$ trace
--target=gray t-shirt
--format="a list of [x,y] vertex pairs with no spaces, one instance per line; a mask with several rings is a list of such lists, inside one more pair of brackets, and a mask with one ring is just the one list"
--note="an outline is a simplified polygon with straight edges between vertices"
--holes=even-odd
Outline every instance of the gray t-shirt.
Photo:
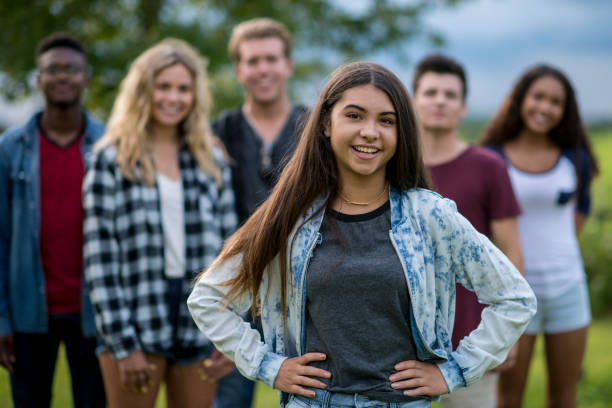
[[373,399],[389,402],[401,402],[420,399],[403,395],[403,390],[392,390],[388,376],[395,372],[394,365],[401,361],[417,359],[410,324],[410,297],[402,266],[390,240],[390,207],[388,203],[369,213],[357,215],[348,215],[328,210],[320,230],[323,242],[316,247],[309,265],[306,281],[307,300],[306,333],[306,352],[325,352],[327,360],[312,364],[333,373],[326,389],[331,392],[361,394]]

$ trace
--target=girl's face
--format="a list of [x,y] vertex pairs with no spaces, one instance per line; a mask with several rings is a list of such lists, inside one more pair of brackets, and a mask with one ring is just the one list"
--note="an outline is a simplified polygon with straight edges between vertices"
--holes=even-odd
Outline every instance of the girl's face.
[[194,82],[191,72],[183,65],[178,63],[162,70],[155,76],[154,83],[152,113],[152,119],[155,124],[167,127],[171,127],[176,126],[184,120],[189,113],[193,105],[194,97]]
[[565,90],[562,83],[557,79],[551,76],[544,76],[535,80],[528,89],[523,100],[521,107],[521,115],[525,128],[531,132],[537,134],[546,134],[556,126],[561,120],[563,116],[566,96]]
[[325,135],[330,138],[332,150],[336,159],[340,176],[342,180],[346,181],[357,178],[365,178],[379,176],[384,180],[387,162],[395,155],[397,140],[397,114],[391,100],[385,92],[372,85],[362,85],[346,90],[341,99],[334,104],[330,116],[330,122],[325,129]]

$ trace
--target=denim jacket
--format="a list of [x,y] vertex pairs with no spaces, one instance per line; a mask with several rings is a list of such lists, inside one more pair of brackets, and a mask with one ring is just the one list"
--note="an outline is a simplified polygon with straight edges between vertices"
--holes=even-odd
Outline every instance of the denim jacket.
[[[437,364],[450,390],[473,384],[488,370],[501,363],[535,312],[536,300],[530,287],[510,261],[483,235],[477,232],[467,220],[457,212],[455,203],[428,190],[416,189],[405,191],[390,189],[391,221],[390,238],[403,267],[411,299],[411,326],[419,360]],[[317,212],[325,200],[321,198],[303,214],[292,233],[293,245],[287,256],[291,266],[291,281],[286,283],[287,293],[286,323],[283,328],[280,298],[280,279],[277,258],[268,266],[258,294],[265,341],[261,341],[259,334],[243,321],[238,313],[248,310],[252,298],[247,292],[226,307],[224,296],[229,287],[220,284],[234,276],[241,260],[240,256],[213,265],[196,284],[188,302],[191,313],[200,328],[219,350],[235,361],[237,367],[247,377],[259,379],[272,386],[284,359],[305,354],[305,318],[306,297],[305,278],[309,260],[321,238],[319,230],[325,211]],[[456,281],[476,292],[480,302],[487,304],[478,327],[460,343],[456,350],[452,350],[451,337],[454,320]]]
[[[39,121],[42,112],[37,112],[25,125],[7,131],[0,138],[0,335],[10,334],[14,331],[37,333],[45,333],[48,329],[48,317],[45,286],[40,249],[40,222]],[[91,118],[88,114],[84,112],[85,126],[82,147],[84,162],[86,167],[93,143],[104,133],[104,126]],[[95,335],[95,330],[92,307],[85,287],[82,287],[82,310],[81,314],[83,334],[88,337]]]

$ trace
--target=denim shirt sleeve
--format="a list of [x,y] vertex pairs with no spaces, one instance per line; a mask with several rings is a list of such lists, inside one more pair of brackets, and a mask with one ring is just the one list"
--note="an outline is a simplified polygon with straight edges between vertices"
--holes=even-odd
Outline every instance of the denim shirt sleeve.
[[120,279],[119,257],[120,253],[119,244],[116,237],[115,224],[117,213],[116,181],[115,176],[116,166],[113,161],[106,156],[106,151],[103,151],[93,157],[91,166],[86,175],[83,186],[83,205],[85,213],[84,226],[84,256],[85,278],[90,290],[90,297],[95,310],[96,326],[105,344],[111,351],[115,359],[121,359],[141,349],[135,329],[130,322],[131,312],[125,301],[125,295]]
[[[7,335],[12,333],[12,326],[10,318],[8,285],[9,273],[10,227],[10,214],[9,207],[11,198],[10,189],[10,161],[8,155],[5,151],[5,146],[0,142],[0,335]],[[7,136],[3,135],[0,138]]]
[[[251,304],[252,297],[247,292],[226,306],[225,296],[229,287],[223,284],[234,275],[241,262],[241,257],[237,256],[220,264],[216,262],[205,272],[197,282],[187,302],[191,314],[198,327],[215,345],[217,349],[233,361],[240,372],[248,378],[260,380],[272,388],[281,365],[286,358],[273,352],[268,345],[263,342],[258,331],[254,329],[240,315],[247,312]],[[266,283],[262,281],[262,287],[267,287]]]
[[476,294],[480,303],[489,305],[482,311],[482,319],[478,327],[460,342],[456,350],[449,354],[448,361],[438,365],[451,391],[463,385],[468,386],[480,379],[484,373],[503,362],[512,346],[518,339],[536,310],[536,299],[530,287],[520,273],[499,249],[480,233],[457,211],[454,202],[444,199],[438,209],[444,214],[438,220],[437,230],[444,230],[444,234],[439,234],[436,243],[436,252],[449,254],[445,264],[451,271],[457,281]]

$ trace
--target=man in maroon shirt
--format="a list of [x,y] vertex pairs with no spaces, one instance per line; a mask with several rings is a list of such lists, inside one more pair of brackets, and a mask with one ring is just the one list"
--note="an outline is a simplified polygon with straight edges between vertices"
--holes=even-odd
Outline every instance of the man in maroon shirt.
[[93,144],[103,133],[103,126],[89,117],[81,106],[81,97],[89,81],[85,49],[77,39],[68,34],[56,33],[42,40],[36,50],[37,84],[45,98],[44,110],[35,114],[25,125],[10,130],[0,137],[0,364],[9,371],[14,407],[49,407],[55,364],[60,342],[64,343],[71,374],[74,407],[105,407],[105,395],[95,351],[96,341],[92,306],[82,280],[83,216],[81,190],[87,159]]
[[[478,231],[490,238],[521,271],[523,265],[518,235],[517,218],[520,212],[504,162],[495,154],[483,148],[472,146],[458,138],[457,128],[466,111],[467,84],[464,69],[455,61],[438,53],[425,58],[417,65],[413,79],[414,107],[422,127],[422,141],[424,161],[431,173],[434,189],[442,195],[455,201],[460,213],[466,217]],[[476,384],[466,388],[462,388],[444,397],[441,404],[445,407],[466,407],[493,408],[496,402],[497,373],[489,372]],[[474,293],[457,284],[455,324],[452,337],[453,347],[456,348],[461,339],[467,335],[479,325],[484,305],[479,304]],[[499,369],[514,362],[512,355]]]

